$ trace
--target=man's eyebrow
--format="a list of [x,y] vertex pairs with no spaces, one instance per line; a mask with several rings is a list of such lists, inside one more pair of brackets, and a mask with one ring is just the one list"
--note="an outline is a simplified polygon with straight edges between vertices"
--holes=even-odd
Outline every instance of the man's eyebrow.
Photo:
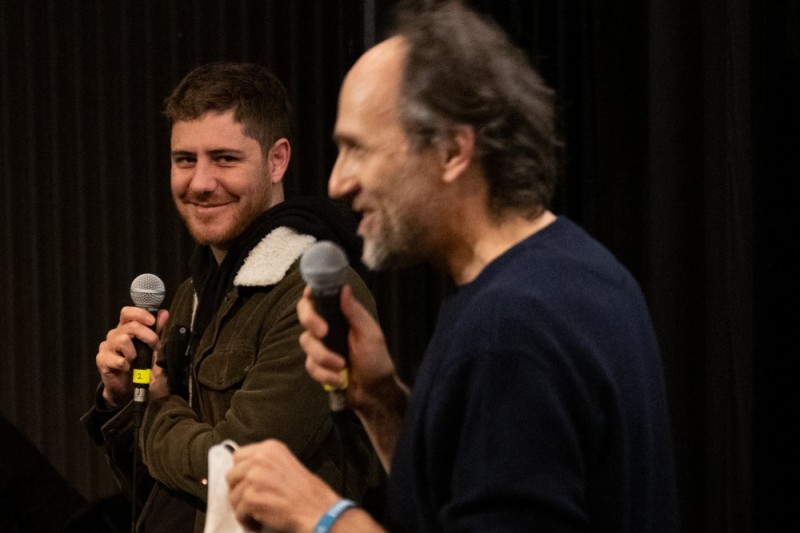
[[350,146],[357,145],[358,143],[355,137],[351,135],[343,133],[339,133],[333,132],[332,139],[335,144],[340,145],[346,145]]
[[225,154],[242,155],[244,151],[232,148],[218,148],[210,150],[204,152],[213,157]]
[[[210,150],[200,152],[213,157],[225,154],[241,155],[245,152],[237,149],[231,148],[218,148]],[[176,149],[171,151],[171,156],[188,155],[193,156],[197,154],[197,152],[193,150]]]

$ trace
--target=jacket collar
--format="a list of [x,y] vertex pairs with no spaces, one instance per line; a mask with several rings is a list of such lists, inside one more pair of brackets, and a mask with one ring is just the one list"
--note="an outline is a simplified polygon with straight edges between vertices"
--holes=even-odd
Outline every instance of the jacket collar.
[[313,236],[301,234],[286,226],[282,226],[275,229],[268,234],[251,250],[239,271],[234,279],[234,285],[241,287],[260,287],[273,285],[281,281],[294,263],[317,239]]

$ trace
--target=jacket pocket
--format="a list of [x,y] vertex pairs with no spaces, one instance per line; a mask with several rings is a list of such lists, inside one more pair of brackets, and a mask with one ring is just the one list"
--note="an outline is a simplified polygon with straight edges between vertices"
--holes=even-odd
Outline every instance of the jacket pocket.
[[166,373],[170,392],[188,400],[189,348],[191,336],[189,328],[178,324],[170,330],[166,338],[162,338],[162,343],[159,353],[158,363]]
[[238,342],[224,347],[219,347],[199,364],[197,375],[198,382],[203,386],[216,391],[224,391],[242,382],[255,361],[256,353],[256,347],[251,343]]

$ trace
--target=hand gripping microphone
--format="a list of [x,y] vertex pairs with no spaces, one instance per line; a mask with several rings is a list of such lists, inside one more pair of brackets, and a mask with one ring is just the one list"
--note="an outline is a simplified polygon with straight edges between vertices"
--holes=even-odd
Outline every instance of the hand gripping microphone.
[[[343,250],[332,241],[319,241],[307,249],[301,258],[300,265],[301,274],[307,285],[311,287],[312,297],[315,310],[328,323],[328,333],[322,340],[327,348],[347,359],[348,355],[348,334],[349,326],[340,308],[340,291],[347,278],[348,260]],[[345,383],[342,389],[336,390],[326,387],[330,394],[330,406],[332,411],[342,411],[345,407],[344,390],[347,386],[347,368],[344,372]]]
[[[132,379],[134,387],[134,394],[133,399],[136,410],[136,418],[137,426],[140,424],[147,398],[148,389],[151,378],[152,358],[153,354],[152,349],[145,343],[134,337],[133,342],[136,349],[136,358],[133,366]],[[165,296],[165,286],[160,278],[152,274],[141,274],[133,280],[130,289],[130,295],[135,307],[146,309],[155,316]]]

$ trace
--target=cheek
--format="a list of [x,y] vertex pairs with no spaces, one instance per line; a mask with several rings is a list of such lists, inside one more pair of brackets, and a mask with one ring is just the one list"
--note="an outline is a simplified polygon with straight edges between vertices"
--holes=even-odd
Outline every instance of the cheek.
[[387,192],[390,196],[396,194],[397,190],[405,186],[403,178],[404,170],[402,161],[398,161],[393,158],[382,158],[365,162],[360,165],[360,172],[365,188],[377,194],[386,196]]
[[434,211],[440,211],[441,207],[439,203],[439,191],[436,185],[438,176],[427,167],[417,162],[411,161],[400,171],[395,174],[395,180],[392,193],[397,199],[395,203],[397,208],[420,217],[432,206]]
[[187,188],[189,180],[184,178],[177,172],[173,169],[171,172],[170,186],[173,196],[180,196]]
[[[393,158],[386,161],[378,173],[378,178],[384,183],[384,188],[388,188],[398,196],[403,198],[420,192],[424,188],[423,171],[419,166],[414,158]],[[386,176],[389,179],[383,179],[382,176]]]

